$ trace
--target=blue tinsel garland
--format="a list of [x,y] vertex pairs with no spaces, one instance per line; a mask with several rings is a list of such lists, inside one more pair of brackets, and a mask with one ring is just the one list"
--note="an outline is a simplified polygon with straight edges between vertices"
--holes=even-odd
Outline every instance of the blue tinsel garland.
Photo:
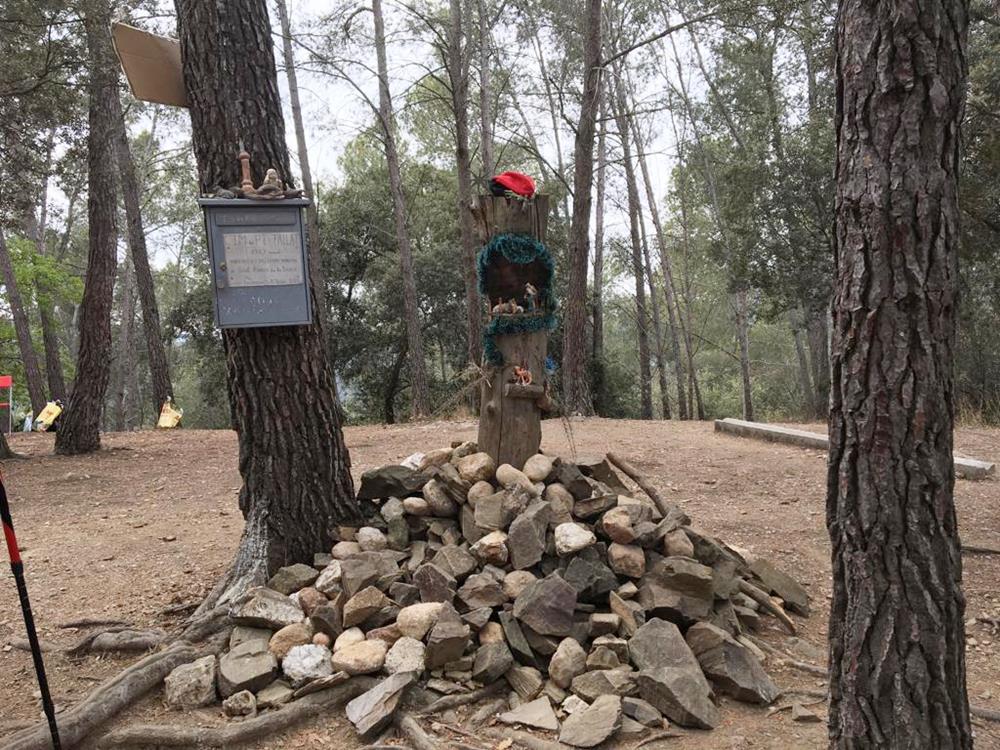
[[501,316],[494,317],[485,328],[483,338],[485,359],[488,364],[499,366],[504,365],[503,356],[496,345],[495,337],[499,335],[534,332],[554,329],[556,325],[555,302],[550,293],[554,277],[554,263],[543,243],[527,235],[511,234],[502,234],[494,237],[478,252],[477,269],[479,292],[484,297],[488,296],[485,275],[495,253],[501,253],[508,262],[524,265],[536,261],[540,262],[547,272],[543,288],[539,290],[539,306],[547,311],[545,315]]

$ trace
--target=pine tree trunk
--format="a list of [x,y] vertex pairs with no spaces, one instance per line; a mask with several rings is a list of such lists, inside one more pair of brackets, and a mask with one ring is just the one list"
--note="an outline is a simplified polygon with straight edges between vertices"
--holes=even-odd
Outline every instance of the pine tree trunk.
[[733,294],[733,298],[736,323],[736,334],[739,356],[741,387],[742,411],[742,419],[753,422],[755,418],[753,409],[749,345],[749,312],[748,293],[746,289],[738,289]]
[[[798,369],[797,369],[799,384],[802,395],[802,404],[803,414],[806,418],[813,416],[815,404],[814,391],[810,369],[802,327],[794,317],[790,322],[796,353]],[[791,313],[795,316],[799,313]]]
[[606,415],[607,396],[606,391],[606,372],[604,348],[603,280],[604,276],[604,220],[607,164],[606,141],[606,98],[603,85],[600,96],[600,122],[597,147],[598,157],[596,176],[596,193],[592,304],[592,331],[593,335],[592,354],[592,383],[594,410],[597,415]]
[[0,429],[0,460],[10,459],[14,457],[14,453],[10,449],[4,432]]
[[112,389],[114,409],[113,418],[113,429],[119,432],[127,430],[131,424],[135,413],[134,404],[135,389],[131,383],[136,367],[135,322],[137,295],[135,276],[131,264],[126,260],[121,270],[120,283],[121,320],[117,342],[118,348],[112,380]]
[[658,381],[660,393],[662,419],[672,419],[672,411],[669,398],[669,389],[667,375],[667,364],[661,315],[655,281],[651,265],[647,231],[644,219],[640,211],[639,217],[644,270],[650,294],[649,298],[654,339]]
[[[53,307],[52,291],[48,289],[42,278],[37,278],[35,291],[42,333],[49,398],[63,400],[66,396],[66,386],[63,372],[61,355]],[[28,233],[35,245],[38,256],[45,256],[47,251],[46,242],[46,235],[48,219],[48,201],[49,173],[51,169],[52,153],[55,129],[51,128],[47,137],[45,172],[39,204],[39,214],[37,222],[33,213],[29,214]]]
[[593,164],[596,117],[599,105],[599,84],[601,76],[601,0],[587,0],[583,31],[584,84],[574,150],[574,195],[567,255],[568,276],[564,309],[564,319],[562,371],[563,403],[567,413],[592,414],[593,408],[587,376],[587,344],[586,340],[587,298],[587,273],[589,261],[589,228],[593,180]]
[[29,320],[18,287],[10,254],[1,228],[0,231],[0,270],[13,320],[18,346],[33,411],[36,415],[46,406],[45,387],[32,339]]
[[[161,326],[153,276],[148,257],[145,232],[140,205],[141,193],[119,97],[114,101],[115,155],[126,218],[127,240],[135,276],[135,285],[141,307],[143,325],[150,376],[154,414],[158,414],[164,403],[173,396],[170,374],[161,332]],[[112,58],[103,64],[117,72],[117,60]]]
[[419,315],[412,247],[408,231],[406,203],[402,185],[401,169],[396,140],[396,127],[389,86],[384,23],[381,0],[372,0],[379,85],[379,117],[382,127],[399,255],[403,290],[403,307],[408,340],[411,387],[411,405],[413,417],[418,418],[428,415],[430,411],[422,333]]
[[[631,128],[637,151],[637,157],[644,184],[646,199],[649,206],[661,262],[667,318],[667,333],[670,338],[671,353],[673,358],[678,402],[678,417],[682,420],[688,419],[689,412],[685,390],[685,376],[678,333],[678,323],[684,325],[677,302],[670,256],[665,240],[665,235],[656,202],[643,144],[635,121],[630,117]],[[656,292],[651,283],[651,293],[656,299]]]
[[830,363],[828,313],[825,309],[814,313],[807,319],[807,336],[813,375],[815,416],[825,421],[829,415],[830,393]]
[[117,207],[114,170],[115,109],[117,100],[117,68],[106,64],[114,55],[108,30],[110,22],[109,10],[104,0],[94,0],[88,4],[84,19],[89,61],[88,206],[89,239],[87,269],[83,298],[79,310],[77,365],[72,390],[56,436],[55,451],[60,454],[75,454],[95,451],[100,448],[100,424],[110,373],[112,349],[111,314],[117,259]]
[[[361,521],[350,472],[350,458],[343,439],[332,371],[321,328],[316,325],[223,330],[232,420],[239,438],[239,464],[243,482],[239,504],[247,522],[232,568],[225,580],[229,591],[216,590],[223,600],[289,563],[311,561],[314,553],[330,548],[332,527]],[[241,141],[250,155],[254,182],[260,184],[267,168],[274,167],[286,182],[290,172],[266,0],[229,0],[225,3],[205,3],[198,0],[177,0],[178,33],[201,191],[239,183],[239,165],[236,158]],[[314,321],[322,314],[315,292],[312,296]],[[314,290],[319,280],[309,278]]]
[[645,289],[645,276],[639,224],[639,216],[641,209],[630,142],[624,98],[619,84],[613,106],[621,141],[623,156],[623,164],[626,182],[632,269],[635,287],[636,321],[638,348],[640,383],[640,419],[652,419],[652,406],[650,358],[648,331],[649,317],[646,304]]
[[461,0],[451,0],[449,8],[449,23],[447,64],[452,96],[452,110],[456,133],[457,211],[463,260],[462,267],[466,301],[467,362],[479,365],[482,358],[482,344],[481,340],[482,316],[476,277],[476,247],[471,209],[473,200],[472,168],[469,144],[468,105],[468,85],[469,75],[468,45],[463,45],[463,21]]
[[477,0],[480,86],[479,94],[480,112],[480,159],[482,166],[483,187],[496,168],[493,137],[492,88],[492,80],[490,68],[492,48],[491,34],[487,9],[485,0]]
[[973,744],[966,681],[962,560],[953,493],[954,360],[960,226],[958,201],[959,129],[965,103],[967,3],[950,1],[876,3],[842,0],[836,28],[837,51],[835,281],[827,519],[832,544],[833,590],[829,630],[830,652],[829,738],[831,748],[971,748]]
[[323,313],[316,321],[324,335],[327,327],[326,314],[327,308],[325,296],[318,215],[318,205],[319,197],[314,190],[305,131],[292,43],[292,34],[286,0],[275,0],[282,36],[282,54],[289,94],[289,100],[296,139],[297,152],[304,194],[312,201],[306,210],[310,273],[315,282],[318,295],[318,307]]

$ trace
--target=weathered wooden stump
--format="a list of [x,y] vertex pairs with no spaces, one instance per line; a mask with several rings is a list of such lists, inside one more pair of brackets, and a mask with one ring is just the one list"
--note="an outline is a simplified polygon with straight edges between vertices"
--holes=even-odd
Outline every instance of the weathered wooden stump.
[[[507,463],[521,469],[528,458],[538,452],[541,441],[541,416],[551,405],[545,373],[548,333],[554,323],[552,289],[553,263],[544,247],[549,205],[548,196],[538,195],[529,202],[487,195],[481,197],[474,214],[484,248],[480,252],[478,269],[480,294],[484,299],[487,317],[484,353],[486,378],[482,387],[478,442],[480,449],[490,454],[499,465]],[[537,291],[533,306],[530,292],[531,286]]]

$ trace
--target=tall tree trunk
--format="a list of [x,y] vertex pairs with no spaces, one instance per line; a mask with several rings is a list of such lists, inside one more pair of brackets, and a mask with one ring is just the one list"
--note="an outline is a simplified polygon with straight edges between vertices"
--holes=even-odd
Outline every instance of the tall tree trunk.
[[400,343],[400,348],[389,373],[383,396],[383,421],[387,424],[396,424],[395,401],[400,385],[401,373],[407,357],[407,341],[405,336]]
[[619,84],[617,88],[613,108],[621,140],[623,155],[623,165],[626,181],[632,268],[635,286],[636,322],[638,345],[640,384],[640,419],[652,419],[652,391],[648,329],[649,317],[646,305],[645,290],[646,285],[639,224],[641,208],[631,148],[624,95]]
[[[223,334],[232,420],[239,439],[239,464],[243,482],[239,501],[246,523],[232,568],[204,605],[229,598],[288,563],[311,561],[314,553],[331,545],[330,530],[338,524],[358,523],[362,516],[354,494],[349,455],[343,439],[333,373],[320,326],[296,326],[224,329]],[[228,0],[224,3],[177,0],[178,33],[201,191],[239,182],[237,155],[241,141],[250,155],[254,182],[258,184],[270,166],[287,179],[290,172],[266,0]],[[322,314],[316,293],[312,295],[314,321]],[[310,276],[313,292],[319,281]]]
[[318,197],[314,190],[300,98],[292,42],[292,34],[286,0],[276,0],[276,7],[282,34],[282,53],[289,93],[289,99],[296,139],[297,153],[303,188],[306,196],[311,200],[310,205],[306,207],[307,231],[309,245],[308,252],[310,273],[316,281],[315,286],[319,295],[317,307],[324,312],[316,321],[325,335],[327,324],[326,318],[327,308],[323,275],[318,214]]
[[595,218],[592,300],[592,331],[593,335],[592,352],[593,361],[592,380],[594,412],[598,415],[605,415],[607,410],[606,377],[606,367],[604,349],[604,315],[603,294],[605,225],[604,221],[607,163],[606,135],[607,131],[606,112],[606,96],[602,84],[600,95],[600,121],[597,150],[598,154]]
[[89,72],[88,205],[89,242],[87,268],[83,297],[79,310],[79,343],[75,379],[65,412],[56,436],[55,451],[61,454],[75,454],[95,451],[100,448],[100,423],[109,379],[112,349],[111,314],[117,259],[117,207],[114,170],[116,125],[114,114],[118,105],[117,68],[106,63],[114,57],[109,31],[110,11],[105,0],[92,0],[87,5],[84,21],[88,50]]
[[965,104],[967,3],[950,0],[877,2],[841,1],[837,23],[835,282],[827,520],[832,544],[833,590],[830,619],[829,735],[831,748],[973,748],[966,680],[962,560],[953,493],[954,360],[960,226],[958,184],[961,121]]
[[664,335],[656,286],[651,264],[647,231],[645,221],[640,210],[639,219],[644,270],[650,293],[650,306],[655,346],[655,353],[658,381],[660,393],[662,419],[672,419],[672,411],[669,398],[669,389],[667,375],[667,359],[664,344]]
[[466,300],[467,357],[469,362],[478,365],[482,358],[482,306],[479,298],[476,267],[476,247],[471,209],[473,201],[472,170],[469,142],[468,109],[469,59],[468,44],[463,44],[464,35],[463,28],[462,0],[450,0],[447,64],[452,96],[452,110],[455,123],[456,143],[456,168],[458,181],[457,210],[463,261],[462,266]]
[[[148,257],[145,232],[140,208],[141,188],[137,176],[121,105],[120,100],[117,96],[113,104],[115,154],[126,219],[127,240],[135,276],[135,284],[140,304],[149,366],[154,414],[158,414],[164,403],[173,396],[172,387],[162,335],[154,281]],[[103,63],[115,72],[115,83],[117,87],[117,61],[113,57]]]
[[742,410],[742,416],[744,420],[751,421],[755,419],[752,397],[751,374],[749,348],[749,310],[748,291],[744,288],[740,288],[733,293],[736,327],[736,335],[738,347],[740,371]]
[[587,291],[587,274],[589,258],[589,229],[593,180],[593,155],[601,73],[601,0],[587,0],[583,27],[584,43],[584,80],[579,121],[576,134],[574,152],[574,196],[567,253],[568,279],[564,309],[563,359],[562,364],[564,406],[568,413],[590,414],[593,410],[587,379],[586,345]]
[[11,459],[14,455],[13,451],[10,449],[4,432],[0,429],[0,460]]
[[115,431],[125,431],[134,423],[135,409],[135,399],[134,374],[136,367],[135,322],[137,295],[135,276],[131,264],[127,260],[123,265],[120,277],[121,319],[117,344],[118,348],[112,380],[112,389],[114,410],[113,417],[113,427]]
[[402,183],[401,170],[396,140],[396,127],[388,78],[385,34],[381,0],[372,0],[379,85],[379,118],[382,127],[399,255],[402,280],[404,317],[408,341],[412,415],[418,419],[430,413],[425,360],[417,297],[412,247],[408,231],[406,206]]
[[825,421],[829,415],[830,393],[830,363],[828,313],[826,310],[813,312],[807,319],[807,336],[811,360],[814,392],[814,408],[816,417]]
[[[49,398],[63,400],[66,396],[66,386],[62,366],[61,354],[54,315],[52,291],[40,276],[36,281],[36,297],[42,333]],[[45,173],[39,203],[39,213],[37,222],[33,213],[29,213],[28,233],[34,242],[38,256],[45,256],[47,251],[46,242],[46,235],[48,220],[48,193],[55,128],[49,130],[46,145]],[[71,206],[76,196],[71,196]]]
[[492,52],[492,43],[488,9],[485,0],[477,0],[480,86],[479,91],[480,115],[480,159],[482,166],[482,180],[484,185],[496,168],[493,137],[492,84],[490,67]]
[[807,355],[807,349],[799,312],[793,311],[790,315],[789,323],[792,330],[794,343],[796,351],[798,380],[802,396],[803,417],[807,418],[814,416],[815,400],[811,371]]
[[[678,306],[669,251],[666,245],[664,231],[657,206],[642,139],[634,119],[629,117],[633,137],[636,145],[638,162],[643,179],[646,198],[650,211],[660,259],[664,285],[667,319],[667,334],[670,338],[670,346],[673,359],[678,401],[678,415],[681,420],[687,420],[689,414],[685,388],[685,378],[678,333],[678,324],[683,325],[683,319]],[[651,281],[651,293],[656,299],[656,293]]]
[[[560,133],[558,109],[541,41],[538,24],[535,18],[528,13],[528,17],[533,48],[535,52],[547,101],[557,159],[556,164],[561,179],[565,181],[567,172],[564,160]],[[562,208],[564,214],[570,215],[569,201],[569,196],[563,195]],[[574,193],[577,186],[574,185]]]
[[11,310],[20,355],[33,411],[36,415],[46,406],[45,387],[31,335],[30,322],[19,291],[11,257],[1,228],[0,230],[0,271],[6,290],[7,299]]

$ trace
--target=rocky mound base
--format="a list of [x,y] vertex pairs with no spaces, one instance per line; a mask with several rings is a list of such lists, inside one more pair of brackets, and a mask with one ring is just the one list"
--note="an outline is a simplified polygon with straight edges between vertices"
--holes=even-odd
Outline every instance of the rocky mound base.
[[710,729],[721,720],[714,698],[720,694],[750,703],[771,704],[780,692],[761,665],[763,655],[747,636],[768,612],[793,627],[785,611],[808,616],[809,597],[799,584],[765,560],[756,560],[696,529],[681,508],[633,493],[607,459],[567,461],[538,454],[520,468],[499,465],[470,442],[436,450],[364,474],[358,497],[378,508],[369,527],[337,529],[339,541],[309,564],[281,568],[266,586],[251,590],[230,612],[235,626],[227,652],[176,668],[166,679],[166,701],[177,708],[205,706],[221,699],[228,716],[254,715],[363,675],[382,675],[382,680],[346,705],[346,715],[361,734],[372,737],[387,726],[408,690],[427,696],[493,696],[487,712],[501,723],[551,733],[572,747],[594,747],[619,732],[632,733],[668,724]]

